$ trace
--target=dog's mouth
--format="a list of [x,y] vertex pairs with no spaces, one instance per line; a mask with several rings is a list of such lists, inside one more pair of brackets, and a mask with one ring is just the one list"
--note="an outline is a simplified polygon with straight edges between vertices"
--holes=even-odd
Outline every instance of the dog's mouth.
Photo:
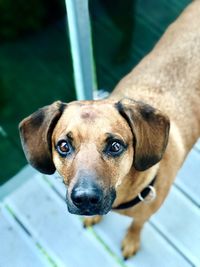
[[97,203],[94,201],[89,203],[87,197],[84,204],[83,202],[81,205],[74,204],[68,194],[68,192],[67,191],[66,197],[66,201],[68,209],[69,212],[73,214],[80,215],[89,216],[100,215],[104,215],[108,213],[112,208],[112,205],[116,197],[116,193],[115,189],[111,188],[105,193],[103,198],[98,202]]

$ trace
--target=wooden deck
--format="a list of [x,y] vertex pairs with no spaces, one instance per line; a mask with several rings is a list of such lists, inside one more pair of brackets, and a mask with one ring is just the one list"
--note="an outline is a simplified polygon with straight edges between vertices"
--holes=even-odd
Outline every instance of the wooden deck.
[[134,267],[145,267],[149,266],[160,267],[179,267],[200,266],[200,143],[200,139],[189,155],[177,178],[168,198],[158,213],[146,224],[142,234],[142,247],[136,256],[126,261],[121,260],[120,243],[130,222],[129,218],[110,212],[100,224],[88,229],[83,229],[81,217],[69,214],[64,200],[65,190],[63,183],[55,174],[54,177],[42,175],[33,170],[30,166],[26,167],[10,181],[0,188],[0,241],[1,245],[0,252],[0,267],[37,267],[42,266],[75,267],[115,267],[119,266]]

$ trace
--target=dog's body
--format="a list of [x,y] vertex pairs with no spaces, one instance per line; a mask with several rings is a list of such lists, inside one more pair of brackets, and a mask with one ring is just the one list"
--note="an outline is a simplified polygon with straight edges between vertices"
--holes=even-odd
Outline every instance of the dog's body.
[[20,126],[22,142],[26,156],[30,163],[41,172],[52,173],[56,170],[64,177],[64,181],[68,187],[67,202],[71,213],[99,216],[86,219],[85,225],[89,225],[100,220],[99,215],[105,214],[111,209],[134,198],[155,179],[154,186],[158,196],[150,203],[140,202],[132,207],[116,211],[134,218],[134,222],[129,229],[122,245],[124,258],[130,257],[138,250],[140,241],[140,231],[143,225],[161,205],[168,193],[171,185],[187,154],[200,136],[200,1],[198,0],[189,6],[175,23],[171,25],[162,38],[150,54],[146,56],[136,68],[121,81],[108,99],[97,101],[80,101],[64,104],[57,102],[41,110],[24,120]]

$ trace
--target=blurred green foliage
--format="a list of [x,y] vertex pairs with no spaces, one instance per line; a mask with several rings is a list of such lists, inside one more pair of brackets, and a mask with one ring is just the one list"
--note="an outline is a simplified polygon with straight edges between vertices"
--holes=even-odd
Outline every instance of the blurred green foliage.
[[22,0],[15,0],[17,1],[9,0],[0,0],[0,41],[12,40],[22,35],[36,31],[55,20],[62,17],[65,13],[65,5],[64,0],[28,0],[30,1]]

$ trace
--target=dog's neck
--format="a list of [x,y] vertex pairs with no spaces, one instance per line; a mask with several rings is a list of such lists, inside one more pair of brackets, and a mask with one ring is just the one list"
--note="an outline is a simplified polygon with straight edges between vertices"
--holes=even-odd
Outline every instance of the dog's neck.
[[149,185],[142,190],[138,195],[129,201],[121,204],[115,207],[112,207],[113,210],[126,210],[133,207],[141,202],[149,203],[155,200],[157,195],[156,191],[154,187],[154,185],[156,181],[157,176],[155,176]]
[[147,187],[149,186],[154,179],[157,173],[159,168],[159,164],[157,164],[145,171],[141,172],[136,171],[133,167],[127,176],[121,182],[118,186],[117,191],[117,196],[115,201],[112,207],[116,207],[123,203],[129,202],[133,199]]

